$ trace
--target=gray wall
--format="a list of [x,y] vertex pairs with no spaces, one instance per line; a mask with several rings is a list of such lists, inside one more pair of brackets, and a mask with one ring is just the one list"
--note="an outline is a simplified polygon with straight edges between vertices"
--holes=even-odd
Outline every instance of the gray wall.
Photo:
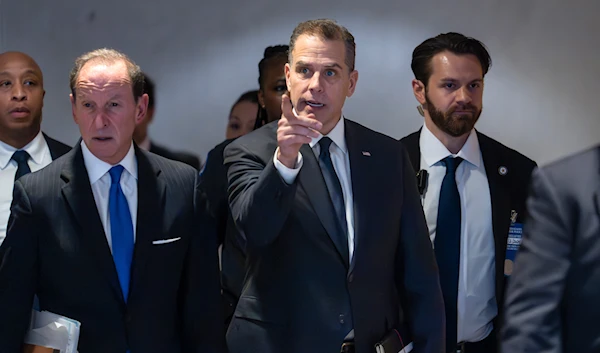
[[600,142],[600,97],[597,91],[600,75],[598,67],[600,22],[597,17],[600,7],[598,1],[530,0],[480,0],[440,1],[347,0],[341,1],[307,0],[303,2],[261,0],[213,1],[105,0],[91,4],[81,1],[21,0],[0,0],[0,51],[19,50],[29,53],[40,63],[45,75],[46,91],[43,128],[51,135],[72,144],[78,139],[78,130],[72,119],[68,97],[68,72],[75,57],[86,51],[105,46],[125,51],[157,81],[157,115],[150,131],[155,140],[173,147],[196,152],[204,158],[209,149],[222,140],[230,106],[241,92],[257,87],[257,63],[265,46],[287,42],[294,26],[301,20],[331,16],[350,29],[357,41],[357,68],[360,74],[356,94],[346,103],[345,116],[399,139],[422,125],[411,89],[410,59],[413,48],[426,38],[446,31],[458,31],[482,40],[490,49],[494,64],[486,79],[483,114],[478,125],[479,130],[535,159],[542,164]]

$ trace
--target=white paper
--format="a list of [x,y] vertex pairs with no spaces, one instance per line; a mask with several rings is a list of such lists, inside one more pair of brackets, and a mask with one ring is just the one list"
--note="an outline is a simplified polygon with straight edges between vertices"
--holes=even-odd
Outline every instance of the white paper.
[[80,328],[80,324],[78,321],[45,311],[39,312],[33,310],[29,330],[25,337],[24,343],[28,344],[41,346],[59,350],[62,353],[76,353],[78,343]]
[[[412,351],[413,347],[413,342],[410,342],[410,343],[398,352],[399,353],[409,353]],[[387,353],[382,346],[378,345],[376,347],[376,353]]]

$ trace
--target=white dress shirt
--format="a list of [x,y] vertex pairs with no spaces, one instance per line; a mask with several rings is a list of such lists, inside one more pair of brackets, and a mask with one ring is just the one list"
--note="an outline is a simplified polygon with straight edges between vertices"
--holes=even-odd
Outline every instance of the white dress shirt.
[[[110,222],[109,205],[109,197],[111,182],[111,178],[109,171],[113,166],[101,160],[94,156],[82,140],[81,144],[85,166],[88,174],[94,198],[97,208],[111,252],[112,252],[112,243]],[[136,227],[138,199],[138,188],[137,184],[138,174],[137,161],[135,157],[135,151],[132,143],[128,152],[124,158],[118,163],[124,167],[120,181],[120,185],[127,200],[133,224],[134,243],[136,236]]]
[[[351,263],[354,252],[354,229],[353,198],[349,158],[348,151],[345,139],[345,131],[344,118],[342,117],[328,135],[324,135],[330,138],[333,142],[330,146],[330,153],[333,165],[341,185],[344,199],[347,226],[348,232],[347,236],[348,240],[349,258]],[[277,158],[278,148],[274,155],[274,165],[282,177],[288,184],[292,184],[297,176],[303,164],[303,158],[301,153],[299,153],[295,168],[291,169],[282,164]],[[320,151],[320,146],[318,143],[323,136],[322,135],[316,138],[313,138],[309,145],[312,149],[318,161]]]
[[[493,329],[492,319],[497,315],[497,306],[495,298],[495,246],[493,233],[491,200],[489,186],[476,132],[472,130],[465,144],[456,156],[465,159],[456,169],[456,181],[461,200],[461,229],[460,262],[458,294],[458,313],[457,342],[477,342],[487,337]],[[428,185],[422,201],[431,240],[434,244],[441,185],[447,169],[441,161],[452,154],[433,134],[427,127],[423,126],[420,136],[421,169],[428,171]]]
[[[17,162],[11,159],[12,156],[17,149],[1,141],[0,142],[0,244],[2,243],[6,235],[8,221],[10,214],[10,207],[12,202],[14,183],[14,178],[18,167]],[[52,162],[50,151],[41,131],[40,131],[32,141],[21,149],[29,153],[31,158],[27,161],[31,171],[34,172],[43,168]]]

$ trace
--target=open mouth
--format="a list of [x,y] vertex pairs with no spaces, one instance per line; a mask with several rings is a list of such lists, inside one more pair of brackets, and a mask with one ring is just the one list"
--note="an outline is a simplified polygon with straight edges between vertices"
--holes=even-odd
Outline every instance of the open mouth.
[[324,106],[324,104],[313,101],[306,101],[306,104],[312,107],[319,108]]
[[94,137],[93,140],[100,141],[100,142],[104,142],[113,139],[110,137]]

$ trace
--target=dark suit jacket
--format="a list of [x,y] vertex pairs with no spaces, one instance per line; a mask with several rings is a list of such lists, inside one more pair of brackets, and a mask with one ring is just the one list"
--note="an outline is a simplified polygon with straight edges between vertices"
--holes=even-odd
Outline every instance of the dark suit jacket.
[[171,151],[165,147],[151,143],[149,151],[165,158],[182,162],[191,166],[198,170],[200,169],[201,163],[200,158],[192,154],[184,152]]
[[[42,309],[81,321],[79,353],[168,352],[217,352],[222,338],[216,244],[213,226],[203,210],[203,202],[195,185],[196,171],[191,167],[136,149],[138,168],[138,209],[136,237],[129,298],[124,301],[113,260],[97,210],[83,158],[81,147],[77,145],[73,150],[40,171],[20,178],[16,183],[6,239],[0,248],[0,352],[7,353],[19,352],[28,323],[34,294],[38,296]],[[180,240],[156,246],[152,241],[179,238]]]
[[506,299],[505,323],[502,338],[502,351],[508,353],[531,352],[557,353],[562,352],[592,353],[600,351],[600,306],[598,302],[600,295],[600,147],[596,147],[535,170],[527,203],[529,217],[525,226],[521,247],[516,259],[514,275],[509,283]]
[[63,143],[51,138],[44,133],[43,135],[46,142],[48,146],[50,151],[51,157],[53,161],[57,159],[71,150],[71,147]]
[[227,191],[227,170],[223,163],[224,161],[223,154],[224,150],[234,139],[230,139],[222,142],[209,152],[205,165],[200,174],[200,185],[207,197],[211,216],[215,219],[217,226],[218,242],[222,245],[221,268],[221,284],[222,288],[225,322],[228,325],[236,306],[241,293],[245,275],[245,264],[244,245],[239,242],[240,238],[237,234],[237,229],[230,213]]
[[[525,202],[532,172],[537,164],[532,160],[477,131],[480,147],[490,189],[492,208],[492,225],[495,242],[495,255],[496,299],[499,313],[498,317],[501,317],[503,304],[505,283],[504,266],[509,229],[511,222],[511,210],[517,211],[517,222],[524,222],[526,215]],[[401,141],[406,147],[415,171],[420,170],[421,155],[419,143],[420,130],[401,139]],[[507,172],[504,176],[499,171],[500,167],[505,167]],[[494,323],[494,328],[498,327],[498,319]]]
[[352,121],[345,120],[345,134],[350,163],[354,206],[355,249],[353,262],[348,265],[334,240],[336,228],[334,210],[317,160],[308,144],[302,147],[303,165],[294,183],[288,186],[272,163],[277,144],[276,137],[277,121],[233,141],[224,151],[225,163],[228,167],[230,207],[242,239],[246,244],[247,268],[246,281],[227,335],[228,347],[231,353],[250,352],[272,353],[289,352],[338,352],[347,334],[354,327],[356,353],[374,352],[374,344],[392,328],[410,324],[416,352],[444,352],[444,310],[437,268],[417,190],[413,171],[403,147],[398,141],[368,129]]

